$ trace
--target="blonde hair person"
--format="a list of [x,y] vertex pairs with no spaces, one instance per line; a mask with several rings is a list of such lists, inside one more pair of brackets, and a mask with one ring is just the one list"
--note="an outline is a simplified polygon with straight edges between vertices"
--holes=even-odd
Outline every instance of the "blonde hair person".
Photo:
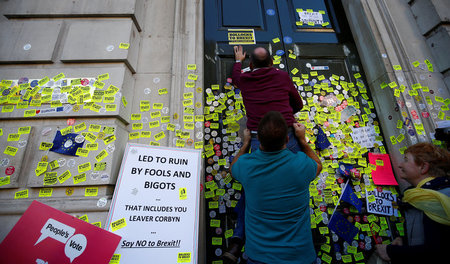
[[433,262],[440,263],[449,257],[450,219],[450,183],[449,179],[450,167],[450,155],[448,151],[437,147],[429,143],[420,143],[409,147],[405,152],[404,160],[399,166],[401,172],[399,177],[410,183],[412,186],[406,190],[400,204],[403,207],[406,221],[406,231],[407,241],[403,241],[399,237],[394,240],[391,245],[376,245],[376,253],[384,260],[394,263],[420,263]]

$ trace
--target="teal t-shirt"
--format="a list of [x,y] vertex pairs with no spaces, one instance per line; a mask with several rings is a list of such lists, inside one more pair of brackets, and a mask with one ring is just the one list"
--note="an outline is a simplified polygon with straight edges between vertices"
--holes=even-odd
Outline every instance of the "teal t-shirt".
[[258,150],[250,154],[242,155],[232,167],[232,176],[242,183],[245,191],[245,227],[246,241],[245,245],[246,253],[251,259],[266,263],[281,263],[285,264],[296,263],[312,263],[316,256],[313,245],[310,221],[309,200],[309,184],[315,177],[317,170],[317,163],[302,152],[294,153],[287,149],[274,152],[266,152]]

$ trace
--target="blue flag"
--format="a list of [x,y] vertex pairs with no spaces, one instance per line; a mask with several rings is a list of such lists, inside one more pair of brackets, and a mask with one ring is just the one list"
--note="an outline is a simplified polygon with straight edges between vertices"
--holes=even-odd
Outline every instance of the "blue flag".
[[59,130],[58,130],[53,141],[53,145],[50,151],[56,152],[62,154],[74,156],[76,156],[77,149],[83,146],[84,140],[80,143],[76,143],[75,139],[78,135],[79,134],[71,133],[67,134],[63,136],[60,132]]
[[331,144],[328,139],[326,135],[323,131],[319,125],[318,128],[318,133],[315,144],[317,149],[322,150],[328,148]]
[[352,189],[351,185],[349,184],[347,184],[341,196],[341,200],[351,204],[361,213],[362,206],[362,202],[361,201],[356,195]]
[[355,226],[342,216],[339,212],[335,212],[332,216],[329,223],[328,224],[329,229],[333,231],[340,237],[346,241],[350,244],[352,243],[353,239],[357,234],[360,231]]
[[353,165],[349,164],[344,164],[346,163],[339,162],[339,173],[343,176],[347,177],[351,176],[351,170],[353,169]]

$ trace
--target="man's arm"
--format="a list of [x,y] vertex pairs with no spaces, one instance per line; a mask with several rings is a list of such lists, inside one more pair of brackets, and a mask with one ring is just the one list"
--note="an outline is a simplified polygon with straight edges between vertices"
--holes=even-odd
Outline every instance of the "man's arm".
[[242,46],[234,46],[235,59],[236,61],[234,65],[233,64],[232,77],[233,84],[237,86],[238,88],[240,85],[240,78],[242,66],[242,62],[245,60],[246,52],[243,52],[243,50]]
[[299,123],[294,123],[293,126],[295,130],[295,134],[299,140],[301,148],[306,155],[312,159],[317,163],[317,170],[316,177],[321,172],[322,168],[322,164],[319,158],[316,154],[311,148],[308,144],[305,137],[305,131],[306,129],[304,125]]
[[232,167],[242,154],[244,154],[248,153],[249,150],[251,145],[251,136],[250,131],[249,129],[245,129],[244,132],[244,140],[243,145],[240,149],[238,153],[234,158],[230,166],[230,172],[232,168]]

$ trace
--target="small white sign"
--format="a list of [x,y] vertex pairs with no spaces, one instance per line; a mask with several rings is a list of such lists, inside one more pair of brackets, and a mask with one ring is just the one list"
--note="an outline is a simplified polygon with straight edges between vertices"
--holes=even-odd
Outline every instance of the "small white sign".
[[371,148],[375,145],[373,144],[376,143],[381,146],[384,144],[380,141],[376,141],[376,138],[377,134],[373,126],[364,126],[366,127],[352,128],[352,131],[351,136],[354,142],[360,144],[361,147]]
[[368,213],[372,213],[377,214],[391,216],[395,214],[397,216],[396,209],[394,213],[393,202],[397,203],[397,196],[390,191],[385,189],[379,190],[376,188],[371,191],[366,190],[366,195],[367,209]]
[[120,263],[142,263],[148,261],[152,263],[197,263],[198,233],[200,185],[201,151],[196,150],[159,147],[128,143],[126,148],[111,207],[107,221],[107,226],[109,230],[123,237],[115,253],[121,255]]
[[323,23],[323,16],[321,13],[317,12],[310,12],[304,11],[302,12],[298,12],[299,18],[300,16],[300,21],[306,24],[310,22],[321,25]]

